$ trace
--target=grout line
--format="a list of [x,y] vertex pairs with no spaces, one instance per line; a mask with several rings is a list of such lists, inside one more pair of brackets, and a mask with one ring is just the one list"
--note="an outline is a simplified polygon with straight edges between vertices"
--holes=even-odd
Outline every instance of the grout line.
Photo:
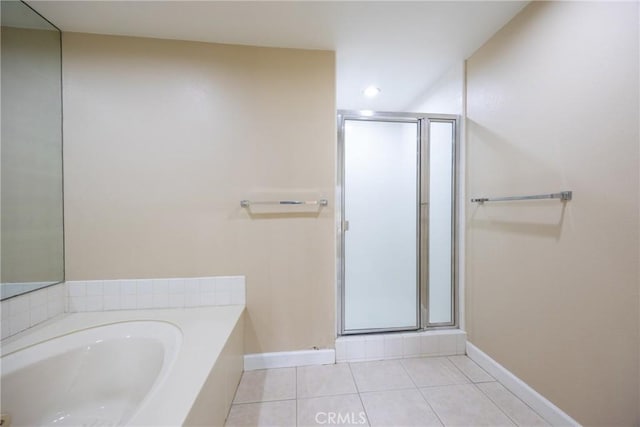
[[418,391],[418,392],[429,408],[444,427],[444,423],[436,411],[429,401],[424,395],[416,383],[411,376],[411,375],[404,364],[400,363],[400,364],[409,377],[409,378]]
[[[407,376],[410,381],[410,385],[406,386],[392,386],[392,388],[386,388],[380,389],[359,391],[360,394],[365,393],[374,393],[392,391],[396,391],[413,389],[417,389],[417,387],[404,367],[399,359],[394,359],[392,360],[387,360],[377,361],[375,362],[392,363],[396,363],[400,366],[402,370]],[[377,367],[373,369],[378,369]]]
[[[346,396],[350,395],[359,394],[358,392],[349,392],[345,393],[341,392],[341,393],[326,394],[313,396],[303,397],[296,399],[299,400],[307,400],[311,399],[322,398],[340,396]],[[292,400],[290,399],[285,399],[288,400]]]
[[275,399],[271,400],[260,401],[242,402],[234,403],[230,406],[239,406],[246,405],[259,404],[277,402],[283,402],[297,400],[295,399]]
[[468,379],[471,384],[475,384],[475,382],[471,379],[469,375],[468,375],[460,368],[449,358],[452,356],[448,356],[447,359],[448,362],[460,373],[461,373],[464,378]]
[[371,427],[371,422],[370,418],[363,401],[362,398],[358,385],[352,370],[351,363],[348,363],[349,371],[351,375],[352,381],[353,381],[356,388],[357,394],[363,410],[365,414],[367,420],[367,424]]
[[[463,375],[462,376],[462,377],[468,380],[470,384],[475,384],[475,382],[461,369],[453,362],[448,358],[451,356],[449,356],[445,358],[449,364],[454,367],[454,370]],[[467,384],[467,383],[463,383],[463,384]],[[458,385],[460,384],[456,384],[454,385]]]
[[409,378],[416,388],[418,392],[422,398],[434,414],[441,424],[443,426],[445,426],[445,424],[438,413],[436,411],[422,392],[415,382],[413,378],[403,363],[399,363],[405,371]]
[[440,416],[435,409],[421,391],[418,388],[418,392],[420,396],[430,409],[436,417],[441,424],[442,426],[446,426],[446,425],[443,421]]
[[415,388],[419,390],[419,387],[405,366],[401,361],[400,364],[403,369],[409,378],[410,380],[414,385]]
[[461,368],[454,362],[450,358],[454,356],[449,356],[447,357],[452,364],[467,378],[468,378],[471,383],[475,384],[480,383],[485,383],[494,382],[498,381],[494,378],[487,372],[481,367],[467,356],[465,355],[464,355],[470,362],[483,372],[493,379],[489,380],[475,381]]
[[[348,395],[359,394],[356,382],[351,371],[350,362],[345,362],[348,366],[353,381],[356,388],[356,392],[344,392],[327,394],[302,397],[298,396],[297,389],[296,390],[296,399],[298,400],[302,399],[303,400],[318,398],[338,396],[343,396]],[[332,365],[320,365],[323,366],[339,366],[335,363]],[[296,374],[298,369],[300,367],[296,367]]]
[[427,388],[431,389],[432,388],[437,388],[454,387],[468,385],[473,384],[475,383],[471,383],[467,382],[468,383],[458,383],[439,385],[428,385],[417,387],[420,389]]
[[495,402],[486,394],[475,384],[472,385],[481,393],[482,397],[483,396],[492,404],[512,422],[515,426],[519,426],[519,424],[503,410],[503,408]]
[[353,382],[356,389],[356,393],[360,395],[360,391],[356,380],[352,370],[351,363],[350,361],[348,364],[350,374]]
[[[505,389],[505,391],[511,395],[516,399],[521,402],[549,426],[551,425],[547,420],[534,409],[504,386],[502,383],[497,380],[492,381],[498,383],[501,387]],[[476,386],[480,391],[482,393],[497,406],[502,410],[502,407],[480,388]],[[518,425],[517,421],[513,419],[503,410],[507,416],[517,425]],[[483,383],[488,383],[487,381]]]

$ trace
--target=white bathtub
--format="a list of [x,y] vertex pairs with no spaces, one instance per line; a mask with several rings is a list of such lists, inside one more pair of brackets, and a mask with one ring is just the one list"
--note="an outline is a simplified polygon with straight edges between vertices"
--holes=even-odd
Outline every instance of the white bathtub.
[[242,305],[206,308],[79,313],[69,314],[2,342],[2,413],[11,416],[11,426],[55,425],[60,426],[133,426],[222,425],[242,371]]

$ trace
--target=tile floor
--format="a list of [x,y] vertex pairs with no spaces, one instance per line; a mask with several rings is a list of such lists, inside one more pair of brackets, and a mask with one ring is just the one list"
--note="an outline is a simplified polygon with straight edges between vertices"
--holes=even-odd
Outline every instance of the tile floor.
[[403,426],[535,426],[548,425],[541,417],[466,356],[428,357],[316,366],[250,371],[244,372],[225,426],[303,426],[324,425],[328,426],[345,425],[398,427]]

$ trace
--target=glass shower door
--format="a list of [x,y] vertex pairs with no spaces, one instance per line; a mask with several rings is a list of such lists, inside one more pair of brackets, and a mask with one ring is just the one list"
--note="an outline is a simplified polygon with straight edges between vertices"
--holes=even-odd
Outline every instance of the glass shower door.
[[418,120],[348,120],[344,121],[343,136],[343,270],[342,329],[344,333],[367,332],[381,330],[410,330],[419,328],[419,286],[418,282],[419,244],[419,176],[420,124]]
[[455,201],[455,120],[428,120],[428,147],[422,151],[428,155],[428,168],[423,168],[424,179],[423,184],[423,200],[429,200],[424,207],[423,227],[427,229],[423,234],[423,246],[426,250],[423,259],[423,275],[426,279],[425,286],[427,314],[423,320],[424,327],[439,326],[452,326],[455,322],[454,252],[455,230],[454,223]]

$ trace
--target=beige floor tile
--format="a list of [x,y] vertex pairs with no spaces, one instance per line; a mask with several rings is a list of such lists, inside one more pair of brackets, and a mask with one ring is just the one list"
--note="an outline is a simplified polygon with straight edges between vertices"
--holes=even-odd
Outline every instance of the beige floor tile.
[[404,369],[399,361],[395,360],[389,361],[377,361],[371,362],[351,363],[351,369],[359,392],[363,392],[415,388],[415,386]]
[[537,413],[509,391],[501,384],[495,382],[477,384],[477,387],[483,392],[515,422],[518,426],[545,426],[550,425],[543,420]]
[[303,398],[325,396],[329,396],[341,394],[345,394],[358,393],[348,364],[344,364],[320,365],[301,367],[297,367],[297,398]]
[[378,392],[362,393],[361,397],[371,426],[378,426],[383,427],[394,426],[398,427],[411,426],[443,426],[434,412],[417,389],[406,389],[404,390],[382,391]]
[[296,400],[284,400],[286,401],[264,402],[259,403],[237,404],[232,405],[229,415],[225,424],[226,427],[254,426],[259,427],[265,426],[282,427],[296,426]]
[[298,399],[297,404],[297,417],[298,427],[314,426],[318,425],[343,426],[369,426],[365,412],[358,394],[349,394],[347,395],[330,396],[302,399]]
[[426,357],[424,358],[415,358],[403,359],[401,362],[414,382],[418,387],[429,386],[437,386],[461,384],[470,382],[455,366],[452,362],[445,357]]
[[470,379],[473,383],[488,382],[495,381],[495,379],[468,357],[463,355],[458,356],[450,356],[449,360]]
[[296,388],[295,379],[296,375],[295,368],[282,368],[265,370],[245,371],[243,374],[234,399],[234,403],[246,403],[257,402],[292,399],[296,399]]
[[488,398],[472,384],[422,388],[419,389],[445,426],[488,426],[497,427],[514,425],[508,417]]

